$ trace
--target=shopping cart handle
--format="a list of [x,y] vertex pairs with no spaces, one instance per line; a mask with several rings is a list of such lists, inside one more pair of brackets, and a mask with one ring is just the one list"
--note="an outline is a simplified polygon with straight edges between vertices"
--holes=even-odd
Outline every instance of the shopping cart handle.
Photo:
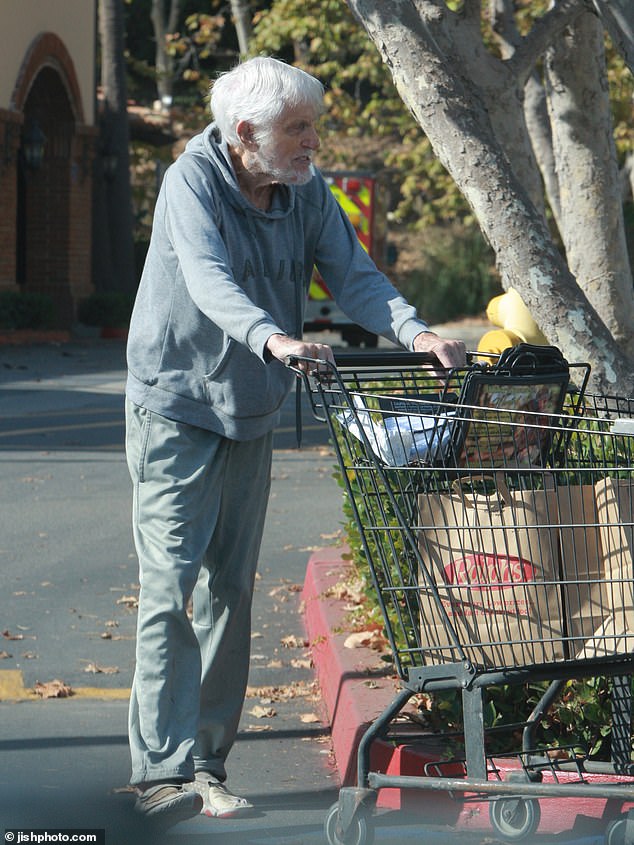
[[439,365],[438,359],[432,352],[414,352],[402,350],[379,352],[374,351],[368,352],[364,351],[342,352],[334,350],[336,368],[375,367],[400,367],[430,365]]
[[288,356],[285,360],[285,364],[299,375],[302,374],[298,366],[299,362],[307,362],[314,366],[314,372],[331,373],[336,370],[353,369],[399,369],[405,367],[418,367],[426,365],[442,369],[436,356],[430,352],[413,352],[401,350],[379,352],[375,351],[362,351],[346,352],[333,350],[335,359],[335,363],[321,359],[315,359],[302,356]]

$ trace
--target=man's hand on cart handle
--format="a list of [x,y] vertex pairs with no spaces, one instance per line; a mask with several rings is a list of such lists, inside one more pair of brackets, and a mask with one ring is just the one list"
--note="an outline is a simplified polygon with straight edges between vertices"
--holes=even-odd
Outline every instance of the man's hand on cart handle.
[[[334,355],[331,347],[325,344],[301,341],[281,334],[273,334],[268,339],[266,347],[272,356],[287,365],[291,359],[300,359],[304,358],[324,360],[334,365]],[[309,361],[297,360],[293,364],[302,371],[308,373],[312,366]]]
[[414,351],[433,353],[443,367],[448,369],[465,367],[466,363],[466,347],[463,341],[442,338],[433,332],[429,331],[424,331],[417,335],[414,340]]

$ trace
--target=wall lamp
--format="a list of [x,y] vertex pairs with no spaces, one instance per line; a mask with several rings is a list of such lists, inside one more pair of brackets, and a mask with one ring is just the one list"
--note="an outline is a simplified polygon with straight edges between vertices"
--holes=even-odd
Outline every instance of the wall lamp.
[[47,140],[36,119],[31,119],[24,133],[22,147],[26,166],[31,170],[38,170],[42,167],[45,145]]

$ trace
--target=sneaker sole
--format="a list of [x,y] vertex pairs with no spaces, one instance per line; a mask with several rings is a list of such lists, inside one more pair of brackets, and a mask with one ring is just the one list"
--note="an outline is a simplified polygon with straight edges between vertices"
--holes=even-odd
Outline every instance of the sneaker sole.
[[201,813],[209,818],[233,818],[249,814],[253,810],[253,806],[249,805],[248,807],[245,806],[223,811],[214,811],[211,809],[203,807]]

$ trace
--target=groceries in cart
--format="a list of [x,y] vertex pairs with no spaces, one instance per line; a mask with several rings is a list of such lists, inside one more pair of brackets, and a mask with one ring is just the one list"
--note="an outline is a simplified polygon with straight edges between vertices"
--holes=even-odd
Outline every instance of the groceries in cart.
[[[511,461],[529,466],[542,464],[552,442],[551,416],[561,411],[570,385],[570,367],[557,348],[520,344],[501,356],[494,364],[482,363],[462,371],[449,371],[443,381],[434,374],[420,377],[417,382],[423,391],[418,395],[410,388],[403,389],[404,396],[397,396],[389,384],[386,396],[381,394],[381,384],[371,396],[362,391],[351,391],[352,406],[341,410],[337,420],[388,466],[403,466],[415,464],[500,467]],[[584,364],[581,384],[585,387],[587,372]]]
[[385,412],[385,404],[381,409],[382,413],[378,415],[366,405],[362,396],[358,394],[352,394],[354,408],[340,412],[337,418],[341,425],[345,426],[353,436],[370,447],[375,456],[388,466],[402,466],[418,462],[429,463],[442,460],[451,446],[452,432],[450,425],[453,415],[452,411],[437,415],[420,412],[420,408],[416,409],[414,402],[403,400],[399,402],[392,399],[390,412]]

